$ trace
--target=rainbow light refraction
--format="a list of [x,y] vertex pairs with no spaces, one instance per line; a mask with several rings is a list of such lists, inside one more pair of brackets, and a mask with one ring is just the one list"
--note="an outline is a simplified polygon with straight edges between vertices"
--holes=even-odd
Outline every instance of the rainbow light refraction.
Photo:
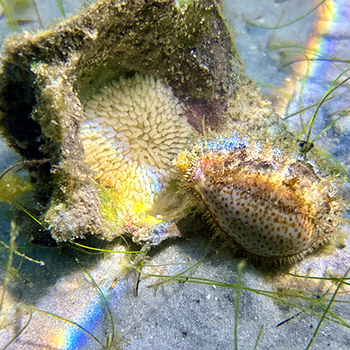
[[[96,297],[92,298],[86,302],[86,306],[80,314],[77,315],[72,319],[70,315],[70,321],[74,322],[82,328],[80,328],[72,324],[67,327],[57,331],[54,335],[48,336],[48,344],[56,349],[65,350],[71,350],[80,349],[88,344],[95,344],[97,349],[101,347],[92,337],[87,334],[87,332],[93,336],[104,345],[106,344],[106,339],[101,337],[101,327],[106,326],[106,322],[103,322],[103,318],[107,313],[106,306],[101,297],[98,293]],[[104,294],[108,303],[114,303],[118,300],[120,296],[125,290],[125,284],[119,282],[113,289],[113,291],[107,290]],[[102,336],[108,335],[113,329],[112,324],[106,329],[102,330]]]
[[[314,21],[302,54],[299,55],[297,62],[292,65],[293,73],[286,78],[281,90],[289,96],[293,96],[293,102],[286,98],[283,102],[279,101],[277,109],[280,115],[292,113],[299,109],[301,104],[305,106],[312,104],[319,100],[325,92],[336,76],[342,72],[341,68],[334,64],[334,61],[339,58],[338,54],[343,50],[344,40],[349,37],[350,3],[346,0],[328,0],[316,9]],[[321,1],[314,1],[314,6],[318,5]],[[289,108],[287,112],[285,108]],[[302,93],[302,98],[299,97]]]

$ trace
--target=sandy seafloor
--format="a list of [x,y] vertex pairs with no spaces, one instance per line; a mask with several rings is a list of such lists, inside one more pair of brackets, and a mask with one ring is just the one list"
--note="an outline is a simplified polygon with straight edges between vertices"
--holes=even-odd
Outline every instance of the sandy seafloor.
[[[92,334],[105,345],[113,329],[110,317],[96,287],[87,276],[82,267],[88,271],[106,297],[114,322],[115,338],[120,339],[119,346],[110,347],[131,350],[204,349],[254,349],[259,331],[263,330],[256,349],[306,349],[335,290],[329,281],[280,277],[279,282],[292,294],[292,288],[298,290],[298,297],[281,297],[279,302],[256,291],[277,291],[277,281],[264,271],[249,264],[243,266],[238,315],[237,336],[235,345],[235,323],[237,268],[239,261],[229,249],[216,251],[217,246],[210,244],[210,234],[194,230],[191,234],[178,239],[164,242],[150,253],[146,263],[157,267],[143,269],[148,273],[172,276],[199,262],[198,266],[185,275],[226,283],[226,286],[199,283],[179,282],[170,279],[145,277],[139,281],[137,297],[134,293],[137,277],[132,268],[126,276],[121,276],[122,268],[127,262],[122,254],[89,255],[76,252],[70,248],[58,249],[31,247],[24,252],[33,259],[45,261],[44,266],[15,258],[13,267],[21,266],[6,295],[0,320],[0,349],[6,345],[29,319],[30,306],[55,314],[78,324]],[[293,72],[291,65],[280,71],[281,61],[288,49],[283,53],[267,49],[268,45],[310,45],[319,23],[313,14],[294,24],[278,30],[268,30],[247,25],[242,15],[266,25],[285,23],[304,14],[311,8],[310,3],[300,0],[275,1],[271,0],[225,0],[225,14],[229,24],[235,31],[234,37],[239,51],[247,67],[247,75],[259,83],[280,88],[285,80],[297,90],[301,86],[293,83]],[[42,312],[35,311],[28,326],[19,337],[8,349],[101,349],[101,345],[71,323]],[[348,288],[341,288],[326,316],[310,349],[335,349],[344,350],[350,348],[350,310]],[[331,55],[348,59],[350,40],[349,9],[344,1],[337,1],[339,13],[333,13],[331,24],[324,23],[324,40],[314,44]],[[329,254],[313,255],[295,265],[291,271],[304,276],[308,270],[310,275],[319,277],[333,275],[341,277],[350,266],[349,238],[346,245]],[[331,64],[324,61],[314,63],[304,88],[304,105],[311,104],[323,95],[333,80],[348,64]],[[349,169],[349,121],[345,118],[318,141]],[[345,87],[338,98],[327,104],[318,117],[315,135],[330,122],[332,111],[348,109],[350,99],[349,88]],[[44,24],[60,15],[55,1],[36,0]],[[1,204],[0,241],[9,242],[10,206]],[[0,171],[19,159],[0,140]],[[63,1],[67,13],[77,9],[77,2]],[[299,121],[297,116],[288,123],[290,130],[296,131]],[[0,32],[5,36],[6,21],[3,17],[0,21]],[[6,248],[0,252],[1,259],[6,263],[8,254]],[[290,105],[290,113],[297,109],[297,100]],[[17,246],[25,244],[20,235],[17,240]],[[150,286],[158,281],[164,282],[156,288]],[[275,327],[288,318],[292,318],[279,327]],[[35,22],[21,28],[28,30]],[[117,276],[113,290],[108,290]],[[263,91],[268,94],[272,90],[264,87]],[[27,15],[35,18],[30,9]],[[79,258],[80,266],[74,258]]]

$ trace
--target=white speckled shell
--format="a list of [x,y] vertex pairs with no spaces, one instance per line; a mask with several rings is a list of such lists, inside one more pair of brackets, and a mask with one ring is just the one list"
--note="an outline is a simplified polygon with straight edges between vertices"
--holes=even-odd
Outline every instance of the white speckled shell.
[[245,252],[280,263],[296,261],[312,250],[328,241],[331,235],[336,231],[340,221],[339,212],[340,208],[339,201],[340,197],[335,189],[335,184],[339,183],[335,177],[323,175],[312,162],[299,158],[297,143],[290,149],[280,150],[272,147],[267,143],[261,146],[253,140],[241,139],[232,133],[231,137],[218,137],[208,138],[193,145],[178,156],[174,163],[182,171],[185,188],[195,193],[205,206],[206,216],[210,218],[213,226],[223,239],[231,238]]
[[314,225],[313,220],[302,214],[290,211],[272,204],[266,201],[241,190],[232,187],[222,186],[211,186],[207,187],[198,185],[197,189],[204,203],[210,211],[213,218],[223,231],[233,237],[236,242],[249,252],[260,256],[269,257],[280,256],[278,257],[290,256],[305,251],[311,246],[314,241],[314,234],[313,236]]

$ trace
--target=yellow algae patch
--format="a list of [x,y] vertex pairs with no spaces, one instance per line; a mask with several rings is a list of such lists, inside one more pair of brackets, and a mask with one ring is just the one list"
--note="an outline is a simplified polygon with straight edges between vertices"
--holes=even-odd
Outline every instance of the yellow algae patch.
[[100,189],[101,207],[101,212],[103,215],[110,230],[114,230],[120,227],[125,227],[131,223],[136,227],[154,226],[162,222],[162,221],[153,216],[145,214],[152,209],[151,205],[140,201],[120,200],[114,189],[104,188],[101,185]]
[[184,151],[178,155],[178,157],[173,160],[173,164],[180,168],[181,171],[185,173],[187,172],[191,165],[191,163],[189,155],[187,151]]
[[4,175],[0,180],[0,201],[5,202],[11,204],[26,193],[32,189],[31,184],[27,180],[16,173],[11,172]]

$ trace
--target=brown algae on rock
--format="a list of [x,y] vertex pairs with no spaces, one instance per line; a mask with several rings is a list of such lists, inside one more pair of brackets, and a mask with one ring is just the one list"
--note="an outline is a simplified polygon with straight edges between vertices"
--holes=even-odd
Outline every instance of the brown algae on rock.
[[[179,215],[185,215],[180,203],[176,202],[177,195],[170,169],[170,161],[200,129],[203,119],[207,125],[220,125],[211,116],[219,120],[227,100],[232,91],[244,81],[243,69],[221,14],[219,5],[210,1],[191,1],[181,7],[169,0],[159,1],[134,0],[118,2],[100,1],[73,18],[65,21],[59,26],[34,35],[27,33],[11,37],[5,44],[0,85],[1,133],[8,143],[26,160],[50,160],[39,165],[26,166],[36,195],[30,211],[48,228],[47,232],[58,242],[86,236],[91,234],[109,240],[125,232],[130,233],[136,241],[145,242],[160,241],[162,236],[179,234],[173,221]],[[149,96],[139,99],[145,89],[152,95],[155,90],[164,111],[157,113],[157,107],[148,103]],[[32,234],[35,239],[44,235],[42,228],[33,227]],[[119,105],[113,105],[104,98],[108,96],[117,98]],[[203,106],[213,105],[209,114]],[[198,109],[199,113],[190,113],[192,106]],[[164,208],[165,197],[169,197],[169,205]],[[131,106],[138,98],[139,104]]]
[[247,138],[241,139],[234,134],[227,137],[215,136],[195,143],[187,150],[181,153],[174,162],[184,175],[184,187],[192,191],[204,206],[204,210],[214,229],[226,240],[232,238],[236,246],[253,257],[259,257],[271,262],[287,263],[299,260],[307,253],[326,242],[339,231],[342,220],[340,214],[344,212],[345,203],[337,189],[343,183],[342,179],[330,175],[326,176],[316,167],[315,160],[307,161],[299,155],[298,144],[290,142],[288,149],[280,150],[267,142],[263,144]]

